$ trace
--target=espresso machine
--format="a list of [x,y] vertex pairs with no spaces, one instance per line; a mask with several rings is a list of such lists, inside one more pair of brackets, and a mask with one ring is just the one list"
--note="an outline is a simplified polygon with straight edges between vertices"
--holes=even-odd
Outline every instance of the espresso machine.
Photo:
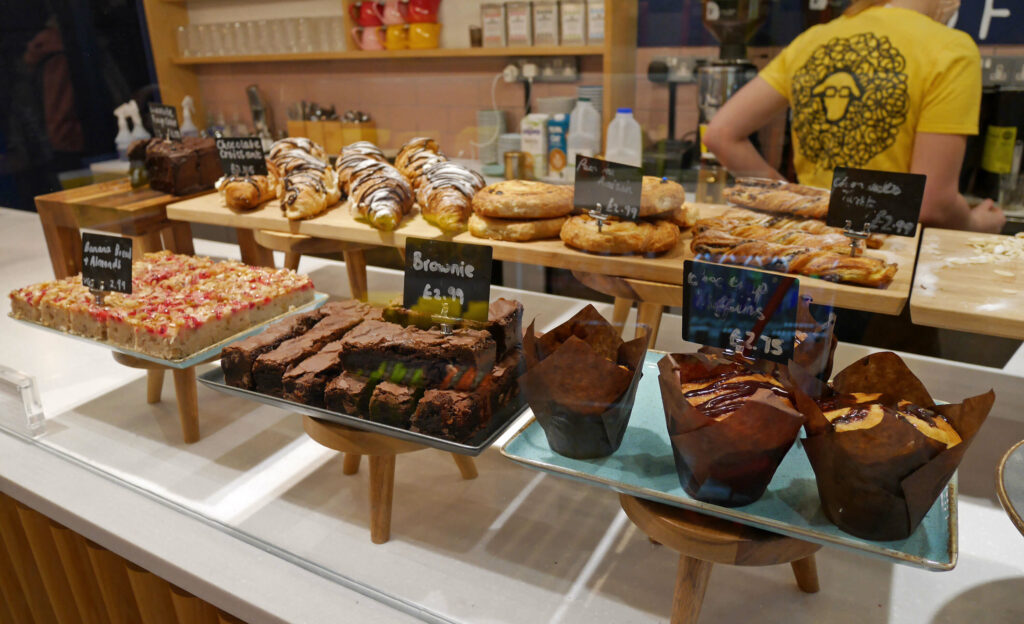
[[747,59],[747,43],[766,20],[772,0],[702,0],[702,20],[706,28],[713,34],[720,44],[719,58],[699,61],[696,70],[700,142],[700,169],[698,173],[697,200],[721,204],[726,174],[725,170],[705,147],[703,141],[704,129],[724,103],[744,85],[757,75],[757,67]]

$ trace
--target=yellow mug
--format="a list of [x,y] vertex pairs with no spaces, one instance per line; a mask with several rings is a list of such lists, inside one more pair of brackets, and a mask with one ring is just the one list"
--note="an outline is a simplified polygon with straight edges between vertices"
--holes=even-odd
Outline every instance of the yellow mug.
[[390,25],[386,27],[385,40],[384,47],[388,50],[401,50],[409,47],[409,41],[408,26],[404,24]]
[[408,39],[410,49],[427,49],[438,48],[439,44],[441,29],[441,24],[437,23],[413,23],[408,25],[409,31]]

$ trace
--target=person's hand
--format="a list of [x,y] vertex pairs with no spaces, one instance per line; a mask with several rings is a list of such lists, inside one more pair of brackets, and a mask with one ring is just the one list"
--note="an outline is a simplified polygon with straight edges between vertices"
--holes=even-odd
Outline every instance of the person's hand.
[[979,232],[992,233],[999,233],[1006,222],[1006,217],[1001,208],[995,205],[991,199],[987,199],[971,209],[970,218],[970,230]]

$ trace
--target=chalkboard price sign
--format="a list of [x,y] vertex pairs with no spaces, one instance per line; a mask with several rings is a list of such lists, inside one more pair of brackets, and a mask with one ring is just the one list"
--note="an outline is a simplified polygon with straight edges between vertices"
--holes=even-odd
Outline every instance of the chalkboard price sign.
[[181,141],[182,137],[179,126],[175,107],[151,102],[149,105],[149,110],[154,133],[156,137],[177,141]]
[[428,239],[408,238],[406,242],[406,260],[403,301],[405,307],[428,315],[443,316],[455,319],[461,318],[486,322],[488,313],[492,265],[492,250],[490,246],[458,243]]
[[848,221],[851,230],[912,237],[916,234],[926,179],[926,175],[889,172],[841,167],[837,167],[834,173],[832,190],[826,223],[832,227],[845,228]]
[[234,137],[232,138],[216,138],[216,145],[222,168],[226,175],[235,176],[244,176],[267,175],[267,170],[265,156],[263,150],[262,140],[258,137]]
[[683,339],[712,347],[733,350],[747,357],[768,359],[784,363],[793,357],[799,298],[799,281],[795,278],[735,267],[687,260],[684,264]]
[[132,293],[132,239],[128,238],[91,233],[82,233],[82,284],[92,290],[119,292],[128,294]]
[[578,155],[575,173],[574,206],[583,211],[595,211],[606,216],[633,221],[639,217],[643,183],[642,168]]

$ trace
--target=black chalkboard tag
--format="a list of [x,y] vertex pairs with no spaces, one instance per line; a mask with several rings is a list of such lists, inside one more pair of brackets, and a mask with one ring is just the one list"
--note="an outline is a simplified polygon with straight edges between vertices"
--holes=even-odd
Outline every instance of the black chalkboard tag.
[[215,138],[216,145],[221,165],[225,175],[234,176],[244,176],[267,175],[267,170],[262,141],[259,137],[234,137],[232,138]]
[[899,173],[843,167],[837,167],[834,172],[832,190],[826,222],[829,226],[863,232],[913,237],[916,233],[927,176],[920,174]]
[[486,322],[488,317],[492,266],[492,248],[488,246],[418,238],[407,238],[405,248],[404,307],[439,318],[464,319]]
[[574,205],[576,209],[635,222],[639,216],[643,183],[643,177],[641,168],[579,155],[576,162],[574,192]]
[[82,284],[87,288],[97,291],[119,292],[128,294],[132,293],[132,238],[90,233],[82,233]]
[[732,351],[750,358],[767,359],[786,364],[793,356],[799,304],[799,283],[796,278],[736,267],[688,260],[684,262],[683,303],[683,340]]
[[149,105],[149,111],[155,137],[177,141],[181,141],[182,137],[179,126],[175,107],[151,102]]

